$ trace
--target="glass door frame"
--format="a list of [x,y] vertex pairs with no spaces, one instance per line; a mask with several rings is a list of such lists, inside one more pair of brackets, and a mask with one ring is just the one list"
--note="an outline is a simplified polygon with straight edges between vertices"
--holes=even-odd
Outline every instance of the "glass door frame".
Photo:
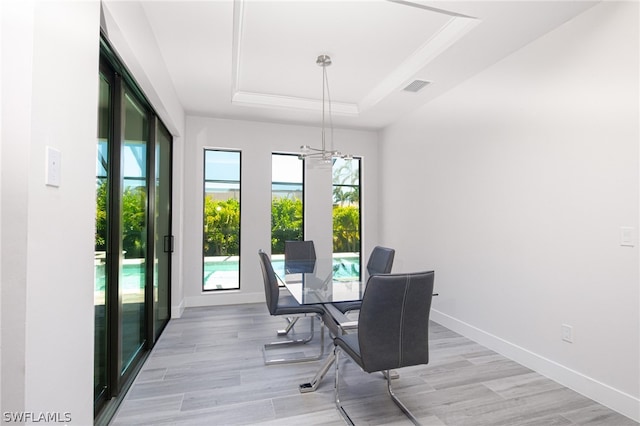
[[[109,146],[109,140],[114,140],[115,117],[113,105],[116,81],[115,73],[108,63],[101,58],[99,66],[99,78],[103,78],[108,82],[109,92],[108,120],[106,183],[107,187],[106,204],[106,221],[107,227],[106,231],[105,252],[105,293],[104,297],[105,310],[104,314],[105,320],[105,353],[93,356],[104,356],[105,382],[99,392],[94,382],[94,412],[98,413],[112,396],[112,390],[116,382],[110,372],[117,368],[117,359],[108,355],[114,352],[113,345],[117,340],[117,334],[114,339],[112,331],[118,329],[113,327],[111,315],[109,315],[113,301],[110,297],[109,285],[113,276],[113,263],[110,246],[112,238],[112,229],[115,225],[112,221],[112,199],[111,174],[114,170],[112,150]],[[117,276],[117,265],[115,271]],[[94,323],[94,334],[96,328]]]

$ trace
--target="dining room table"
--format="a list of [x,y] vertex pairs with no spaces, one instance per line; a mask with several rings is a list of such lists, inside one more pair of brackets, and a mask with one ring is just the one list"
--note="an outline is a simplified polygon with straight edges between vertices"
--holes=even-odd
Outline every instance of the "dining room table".
[[[364,295],[368,278],[368,273],[359,267],[355,268],[353,262],[347,262],[341,258],[332,256],[312,259],[284,261],[284,268],[274,268],[277,277],[299,304],[322,304],[328,317],[322,319],[333,334],[345,334],[358,329],[358,318],[339,311],[333,304],[337,302],[350,302],[361,301]],[[332,350],[312,379],[299,385],[300,393],[314,392],[336,359]],[[389,370],[390,379],[397,379],[400,375],[394,370]],[[432,296],[439,296],[437,292]]]
[[[324,319],[326,325],[334,333],[347,333],[351,330],[357,330],[358,320],[338,310],[332,303],[341,302],[361,301],[364,294],[366,283],[359,268],[353,271],[352,264],[344,264],[342,260],[332,257],[322,257],[324,258],[290,261],[285,260],[284,268],[278,268],[277,277],[299,304],[322,304],[329,318]],[[303,393],[314,392],[335,360],[335,356],[332,350],[312,379],[299,385],[299,391]],[[328,321],[332,322],[330,327]]]
[[328,257],[309,260],[284,261],[284,277],[281,270],[278,274],[283,284],[300,304],[323,304],[348,301],[357,301],[362,299],[366,283],[361,280],[359,266],[353,271],[353,263],[348,264],[352,271],[348,273],[339,273],[346,267],[339,258]]

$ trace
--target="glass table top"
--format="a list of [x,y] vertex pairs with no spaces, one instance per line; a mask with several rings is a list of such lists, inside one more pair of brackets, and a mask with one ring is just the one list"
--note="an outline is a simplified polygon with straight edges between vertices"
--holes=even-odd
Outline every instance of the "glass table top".
[[293,261],[285,261],[284,274],[281,270],[277,275],[279,279],[300,304],[314,304],[361,300],[364,293],[365,284],[358,278],[351,277],[341,278],[340,274],[334,273],[336,269],[332,258],[319,258],[315,260]]

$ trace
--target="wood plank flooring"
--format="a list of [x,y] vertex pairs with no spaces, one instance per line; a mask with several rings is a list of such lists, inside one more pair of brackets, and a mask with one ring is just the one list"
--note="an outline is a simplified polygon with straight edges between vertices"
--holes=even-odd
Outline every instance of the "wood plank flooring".
[[[333,392],[334,370],[330,369],[316,393],[299,394],[298,384],[310,380],[323,361],[267,366],[263,365],[262,344],[278,340],[275,330],[284,326],[284,319],[269,316],[264,303],[216,307],[188,308],[181,319],[171,320],[113,419],[110,425],[344,425],[335,408]],[[639,425],[633,421],[433,322],[430,327],[430,363],[424,366],[410,367],[399,370],[400,378],[393,382],[398,396],[424,425],[523,425],[597,425],[616,426]],[[411,424],[388,396],[382,374],[365,374],[344,355],[340,363],[341,397],[348,412],[357,425],[404,425]],[[302,336],[308,332],[309,320],[304,318],[295,327],[296,336]],[[309,353],[320,350],[317,332],[316,338],[304,348]],[[333,348],[326,334],[326,354]],[[300,350],[289,346],[285,351]]]

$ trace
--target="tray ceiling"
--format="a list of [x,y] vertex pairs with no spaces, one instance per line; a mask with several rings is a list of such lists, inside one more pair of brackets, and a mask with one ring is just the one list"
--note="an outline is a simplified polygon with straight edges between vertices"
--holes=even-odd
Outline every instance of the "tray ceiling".
[[[595,2],[536,2],[516,1],[489,2],[376,0],[344,1],[286,1],[229,0],[221,1],[142,1],[143,7],[179,98],[188,114],[318,125],[322,91],[322,69],[314,62],[319,54],[328,54],[334,63],[327,68],[334,125],[342,127],[378,129],[390,124],[485,68],[590,7]],[[430,83],[416,92],[402,90],[416,79]]]

